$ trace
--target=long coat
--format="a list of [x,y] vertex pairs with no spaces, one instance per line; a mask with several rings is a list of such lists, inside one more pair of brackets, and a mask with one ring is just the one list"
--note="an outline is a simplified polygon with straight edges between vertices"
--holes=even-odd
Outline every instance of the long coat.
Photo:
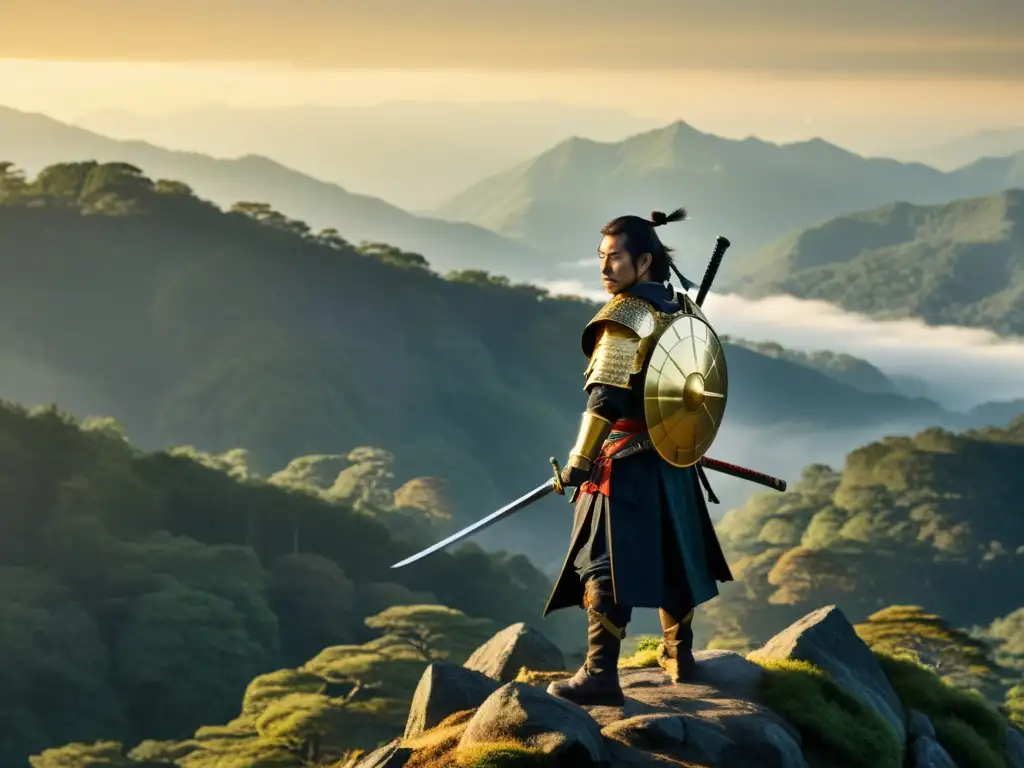
[[[696,467],[678,468],[663,460],[653,448],[620,458],[604,459],[610,467],[610,481],[604,488],[608,494],[581,492],[577,501],[569,551],[544,612],[582,604],[583,588],[574,565],[576,554],[587,544],[594,525],[601,521],[611,562],[614,597],[617,604],[638,608],[694,607],[718,595],[717,583],[733,580],[710,518]],[[588,406],[614,394],[623,400],[619,418],[643,420],[642,376],[634,376],[628,392],[592,391]],[[675,313],[681,309],[683,299],[659,283],[638,283],[628,293],[647,302],[661,312]],[[591,351],[586,330],[584,348],[589,358]]]
[[728,582],[733,578],[715,533],[695,468],[676,468],[664,461],[652,448],[623,458],[611,460],[610,494],[580,493],[576,505],[569,551],[543,614],[565,607],[581,606],[584,589],[572,563],[585,542],[582,533],[602,517],[611,561],[614,598],[617,604],[638,608],[658,608],[681,602],[694,608],[718,595],[717,582]]

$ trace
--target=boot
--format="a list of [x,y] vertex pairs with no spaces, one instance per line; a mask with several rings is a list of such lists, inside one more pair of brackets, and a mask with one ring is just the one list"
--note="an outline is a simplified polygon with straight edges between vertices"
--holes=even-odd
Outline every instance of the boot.
[[585,662],[572,678],[552,683],[546,688],[549,694],[568,700],[580,705],[599,705],[620,706],[624,705],[624,696],[619,682],[618,663],[621,645],[631,613],[629,609],[616,606],[612,600],[610,579],[595,579],[588,580],[584,602],[588,618],[588,653]]
[[664,609],[659,609],[659,616],[663,632],[663,642],[659,650],[658,663],[668,674],[671,681],[676,684],[693,679],[696,669],[696,663],[692,654],[693,636],[692,628],[693,610],[689,611],[682,619],[677,619]]

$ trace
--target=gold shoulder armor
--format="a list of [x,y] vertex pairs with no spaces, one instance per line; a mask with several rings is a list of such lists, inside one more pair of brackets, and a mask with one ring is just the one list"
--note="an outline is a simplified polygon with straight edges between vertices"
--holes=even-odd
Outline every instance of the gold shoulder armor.
[[628,389],[631,375],[641,372],[649,343],[645,343],[654,333],[658,324],[656,310],[647,302],[632,296],[621,294],[612,298],[587,325],[582,338],[583,351],[591,359],[585,374],[586,378],[585,389],[594,384],[604,384]]
[[585,355],[589,358],[593,355],[599,333],[603,327],[609,324],[616,324],[633,331],[638,339],[646,338],[653,334],[656,326],[655,319],[657,313],[653,306],[641,299],[625,294],[618,294],[608,301],[587,325],[582,336],[582,348]]

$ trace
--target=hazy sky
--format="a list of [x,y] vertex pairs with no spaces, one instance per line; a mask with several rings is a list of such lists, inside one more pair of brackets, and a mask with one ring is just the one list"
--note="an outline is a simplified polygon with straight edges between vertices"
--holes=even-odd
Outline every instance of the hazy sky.
[[912,138],[925,126],[944,136],[983,126],[1024,125],[1024,0],[607,0],[375,0],[368,2],[309,0],[0,0],[0,103],[69,118],[101,107],[157,112],[215,102],[263,107],[302,103],[353,104],[399,99],[432,99],[461,101],[554,100],[590,104],[622,103],[635,114],[686,119],[703,128],[731,135],[761,134],[767,138],[800,138],[817,133],[855,141]]

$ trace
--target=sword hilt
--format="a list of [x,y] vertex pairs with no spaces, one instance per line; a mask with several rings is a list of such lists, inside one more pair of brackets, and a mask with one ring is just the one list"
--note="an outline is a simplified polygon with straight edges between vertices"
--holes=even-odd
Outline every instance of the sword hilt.
[[716,241],[716,245],[695,299],[695,304],[701,307],[707,295],[713,282],[726,251],[730,247],[731,243],[725,236],[719,236]]
[[560,465],[554,456],[550,457],[550,462],[553,468],[554,473],[553,490],[560,495],[565,495],[565,489],[562,482]]

